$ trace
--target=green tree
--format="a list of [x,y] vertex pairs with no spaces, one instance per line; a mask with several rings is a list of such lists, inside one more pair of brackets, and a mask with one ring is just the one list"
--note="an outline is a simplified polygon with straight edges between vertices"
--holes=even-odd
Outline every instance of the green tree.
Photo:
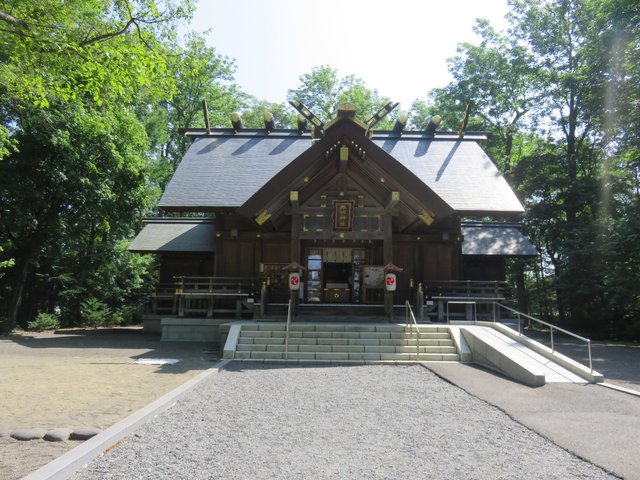
[[[334,117],[338,103],[343,102],[349,102],[355,104],[358,117],[365,120],[374,114],[390,100],[380,95],[377,90],[371,90],[365,86],[364,81],[350,74],[344,77],[339,76],[337,71],[326,65],[313,68],[311,72],[300,77],[300,84],[298,88],[289,90],[287,96],[289,100],[299,100],[317,116],[326,123]],[[394,111],[374,128],[379,129],[387,129],[392,127],[396,116],[399,112]]]
[[539,3],[516,0],[512,4],[512,36],[524,39],[534,55],[540,83],[541,100],[537,107],[539,112],[544,112],[547,132],[555,139],[554,160],[562,169],[555,178],[557,188],[548,199],[553,202],[556,222],[561,226],[554,241],[556,248],[547,252],[554,265],[560,317],[564,320],[584,323],[591,318],[595,307],[600,305],[602,268],[598,265],[599,253],[588,247],[598,244],[595,214],[598,208],[598,187],[601,157],[596,142],[603,135],[598,123],[602,110],[603,75],[605,70],[604,58],[594,54],[594,47],[599,41],[598,34],[592,21],[590,5],[586,0],[558,0]]
[[273,115],[274,123],[276,128],[294,128],[297,126],[296,113],[293,108],[282,103],[277,103],[259,100],[252,98],[247,106],[244,107],[241,112],[243,123],[247,128],[264,128],[264,117],[265,113],[269,113]]
[[125,108],[88,108],[79,102],[52,104],[46,110],[33,106],[25,106],[20,112],[14,138],[18,146],[17,151],[0,162],[0,232],[8,243],[8,252],[15,260],[15,266],[6,277],[12,287],[9,315],[14,322],[18,317],[25,291],[39,281],[36,273],[62,280],[49,288],[52,293],[64,287],[65,281],[87,286],[85,279],[95,274],[104,263],[112,259],[116,241],[131,234],[141,216],[150,204],[146,189],[145,161],[141,153],[147,148],[145,131],[133,114]]
[[233,61],[217,53],[215,49],[206,45],[204,40],[200,35],[192,34],[187,37],[184,46],[173,44],[169,50],[167,68],[175,83],[173,93],[169,96],[170,91],[157,103],[141,103],[137,106],[138,116],[145,124],[151,143],[153,176],[160,187],[164,187],[188,148],[190,140],[179,133],[180,128],[205,127],[202,100],[207,101],[211,127],[229,126],[229,115],[248,103],[248,96],[240,91],[233,81],[235,67]]
[[0,4],[0,82],[9,98],[27,99],[39,106],[47,106],[53,99],[72,100],[81,96],[87,96],[99,104],[109,99],[141,93],[163,93],[171,89],[172,81],[167,74],[166,50],[161,40],[175,36],[176,21],[190,17],[194,6],[190,0],[167,0],[160,2],[153,0],[68,0],[62,4],[55,0],[37,0],[29,2],[18,0],[3,0]]
[[623,285],[635,285],[636,279],[627,259],[640,259],[640,250],[626,240],[637,235],[635,218],[640,181],[638,155],[638,116],[633,106],[637,102],[640,83],[637,38],[640,27],[640,10],[638,2],[582,0],[512,0],[509,31],[505,34],[496,33],[483,21],[475,29],[482,39],[478,45],[464,44],[449,65],[455,81],[445,87],[432,91],[427,102],[414,102],[412,122],[421,129],[433,113],[441,114],[446,128],[455,129],[459,123],[445,111],[460,111],[466,102],[474,104],[470,124],[496,133],[489,143],[489,151],[504,173],[510,174],[527,206],[526,226],[544,256],[530,276],[537,277],[551,265],[557,310],[562,320],[603,330],[611,319],[621,317],[620,312],[638,312],[637,296]]
[[[156,104],[174,94],[176,81],[169,67],[178,22],[190,16],[193,6],[191,0],[169,0],[161,2],[145,0],[70,0],[62,4],[53,0],[20,1],[6,0],[0,2],[0,142],[0,243],[16,264],[7,270],[0,286],[0,295],[9,299],[9,315],[14,322],[23,310],[22,323],[41,309],[45,311],[55,305],[65,307],[67,320],[73,319],[80,303],[90,296],[106,302],[108,295],[99,293],[128,277],[109,268],[121,259],[129,266],[136,263],[117,251],[120,241],[131,236],[143,211],[153,202],[147,184],[147,136],[130,106]],[[139,263],[137,271],[142,275],[145,267]]]
[[491,142],[500,146],[492,151],[492,157],[506,174],[511,168],[514,140],[525,121],[533,122],[527,115],[540,100],[539,81],[537,77],[538,68],[534,63],[533,55],[513,37],[497,33],[485,20],[478,20],[474,30],[481,38],[479,45],[465,43],[458,47],[458,55],[449,61],[449,68],[454,78],[454,82],[443,90],[444,104],[458,104],[462,109],[466,103],[472,103],[472,116],[480,121],[484,129],[490,129],[498,137]]
[[[3,270],[14,265],[15,261],[11,258],[2,261],[0,261],[0,277],[1,279],[3,275],[4,277],[4,273]],[[0,254],[4,253],[3,252],[3,248],[1,246],[0,248]]]

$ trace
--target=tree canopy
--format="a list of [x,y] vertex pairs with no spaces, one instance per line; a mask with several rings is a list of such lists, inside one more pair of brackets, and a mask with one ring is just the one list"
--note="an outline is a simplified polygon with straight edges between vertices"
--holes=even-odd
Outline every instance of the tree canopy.
[[[326,65],[313,68],[311,72],[300,77],[300,84],[298,88],[289,90],[287,95],[289,100],[299,100],[325,123],[335,115],[338,102],[349,102],[355,105],[357,113],[361,118],[368,118],[374,114],[390,100],[380,95],[377,90],[367,88],[363,80],[352,75],[340,77],[337,70]],[[390,128],[393,124],[392,120],[399,112],[392,112],[393,114],[378,124],[377,128],[381,129]]]
[[[76,322],[80,303],[93,297],[108,302],[108,286],[119,282],[104,268],[122,256],[121,240],[131,236],[141,216],[154,203],[153,190],[147,190],[149,149],[148,138],[134,107],[172,98],[176,91],[176,82],[168,67],[178,22],[190,15],[192,4],[188,1],[72,0],[63,4],[49,0],[26,2],[9,0],[0,2],[0,145],[0,246],[3,250],[0,262],[7,267],[9,260],[15,265],[7,270],[0,289],[6,316],[23,324],[38,311],[62,306],[71,322]],[[131,265],[139,260],[130,258]]]
[[[152,259],[127,254],[126,246],[142,216],[153,210],[157,198],[188,146],[177,128],[204,126],[201,101],[207,99],[212,126],[229,126],[229,114],[240,111],[246,127],[262,128],[265,111],[273,114],[276,128],[295,127],[296,112],[287,104],[269,102],[247,95],[234,82],[235,63],[208,45],[200,34],[177,35],[177,25],[190,17],[195,6],[193,0],[47,0],[0,0],[0,314],[24,324],[38,312],[60,307],[66,322],[96,322],[108,316],[128,319],[145,292],[154,285]],[[493,132],[486,148],[528,207],[523,226],[542,254],[538,262],[513,261],[509,274],[523,293],[526,285],[530,298],[522,298],[520,307],[538,315],[602,333],[614,330],[637,338],[640,334],[640,201],[640,52],[640,3],[636,0],[510,0],[509,28],[500,32],[481,19],[474,27],[480,42],[461,44],[449,64],[452,81],[411,104],[410,126],[423,130],[433,115],[442,115],[444,129],[458,130],[466,104],[472,105],[468,128]],[[361,118],[368,118],[390,100],[359,78],[322,65],[301,76],[286,98],[300,100],[326,123],[335,114],[337,102],[352,102]],[[394,111],[375,128],[390,128],[399,112]]]
[[[478,21],[479,44],[463,44],[450,63],[453,82],[432,92],[429,101],[413,104],[417,113],[472,102],[475,124],[496,133],[490,145],[492,155],[504,173],[511,178],[526,206],[525,227],[542,252],[542,262],[527,266],[534,306],[547,305],[540,312],[582,328],[604,331],[618,323],[638,335],[640,324],[634,312],[638,312],[638,296],[635,291],[636,273],[628,264],[640,260],[640,247],[628,239],[638,237],[637,223],[632,218],[637,212],[638,186],[636,116],[629,107],[636,98],[639,84],[637,39],[639,7],[637,2],[578,0],[512,0],[509,18],[511,28],[505,33],[497,33],[484,21]],[[550,289],[543,288],[545,277]]]

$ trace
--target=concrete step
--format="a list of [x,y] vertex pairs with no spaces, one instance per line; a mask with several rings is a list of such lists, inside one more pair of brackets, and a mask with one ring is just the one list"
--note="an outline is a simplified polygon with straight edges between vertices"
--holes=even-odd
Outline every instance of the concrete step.
[[[289,352],[286,359],[291,360],[340,361],[390,361],[413,362],[440,361],[459,361],[459,357],[457,354],[445,353],[423,353],[419,354],[399,353],[355,352],[303,352]],[[265,352],[247,351],[236,351],[235,359],[256,360],[285,360],[285,352],[263,351]]]
[[[433,332],[429,331],[418,334],[412,331],[408,331],[403,333],[368,331],[320,331],[305,330],[301,331],[289,331],[289,338],[356,338],[379,339],[391,339],[396,340],[415,339],[419,338],[423,340],[441,339],[445,340],[450,338],[449,332]],[[286,338],[286,332],[278,330],[274,331],[264,330],[242,330],[239,338]]]
[[[342,331],[353,332],[378,332],[401,333],[415,331],[416,329],[414,325],[409,326],[394,324],[386,324],[382,325],[378,324],[369,325],[345,324],[292,324],[290,327],[290,332],[301,331],[321,331],[338,332]],[[245,325],[243,331],[286,331],[286,325],[278,323],[261,323],[253,325]],[[434,332],[447,333],[449,328],[435,325],[420,325],[418,329],[422,332]]]
[[399,324],[296,324],[290,326],[287,355],[285,351],[286,324],[259,323],[242,326],[234,355],[236,359],[257,360],[301,360],[326,361],[456,361],[460,359],[448,328],[439,326],[421,326],[419,331],[413,326],[409,327]]
[[[356,353],[391,353],[414,354],[421,353],[444,354],[457,353],[455,347],[432,346],[428,347],[422,346],[418,349],[415,347],[389,346],[381,345],[299,345],[290,343],[288,346],[288,352],[323,352]],[[236,351],[249,352],[262,352],[266,351],[273,352],[285,352],[285,345],[263,344],[252,344],[238,343]]]

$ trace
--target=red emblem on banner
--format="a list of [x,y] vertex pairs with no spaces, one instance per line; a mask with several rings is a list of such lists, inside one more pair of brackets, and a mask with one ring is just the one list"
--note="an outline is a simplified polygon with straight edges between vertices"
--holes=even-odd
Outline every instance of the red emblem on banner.
[[300,288],[300,275],[297,273],[290,273],[289,276],[289,286],[290,290],[295,291],[299,290]]
[[392,292],[396,290],[396,275],[393,273],[387,273],[385,277],[385,286],[386,290]]

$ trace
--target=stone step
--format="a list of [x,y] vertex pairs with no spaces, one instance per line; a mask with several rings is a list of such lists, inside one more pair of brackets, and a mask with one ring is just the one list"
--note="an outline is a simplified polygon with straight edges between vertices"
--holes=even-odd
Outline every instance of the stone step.
[[[414,348],[420,345],[420,347],[454,347],[453,341],[450,338],[442,340],[426,340],[406,339],[379,339],[345,338],[289,338],[289,345],[377,345]],[[261,337],[254,338],[252,337],[240,337],[238,344],[275,345],[284,345],[284,339],[273,339],[265,340]]]
[[[288,344],[288,352],[324,352],[369,353],[406,353],[410,354],[423,353],[456,353],[456,348],[453,346],[421,346],[418,351],[417,347],[373,345],[308,345]],[[285,345],[263,344],[247,344],[241,343],[237,345],[237,351],[248,352],[262,352],[266,351],[273,352],[285,352]]]
[[[289,331],[289,338],[356,338],[379,339],[414,339],[418,338],[427,340],[430,339],[449,339],[449,332],[420,332],[420,334],[410,331],[402,333],[367,331],[337,331],[333,332],[329,331]],[[240,334],[240,338],[286,338],[286,332],[278,330],[277,331],[259,330],[242,330]]]
[[[415,332],[415,326],[406,327],[405,325],[330,325],[305,324],[292,324],[290,327],[290,332],[303,331],[348,332],[379,332],[396,333]],[[244,325],[243,331],[269,331],[274,332],[279,331],[286,332],[286,325],[280,324],[257,324],[253,325]],[[418,329],[422,332],[433,332],[448,333],[448,327],[428,325],[421,325]]]
[[[364,338],[330,338],[298,337],[291,337],[287,340],[289,344],[320,345],[376,345],[389,346],[412,347],[419,346],[423,347],[442,346],[454,346],[452,338],[440,339],[410,339]],[[237,343],[246,344],[262,344],[281,345],[286,343],[285,338],[263,337],[240,337]]]
[[[399,353],[352,352],[289,352],[287,356],[287,360],[334,361],[404,361],[408,362],[429,361],[459,361],[459,357],[457,354],[445,353],[423,353],[419,354]],[[250,351],[236,351],[235,359],[258,360],[285,360],[285,356],[284,352],[280,352],[266,351],[262,352]]]
[[[460,361],[448,327],[421,326],[418,332],[415,327],[408,328],[404,325],[312,324],[296,324],[291,326],[289,333],[287,360],[333,361]],[[249,360],[284,360],[286,326],[281,324],[259,324],[246,325],[241,329],[234,358]]]

